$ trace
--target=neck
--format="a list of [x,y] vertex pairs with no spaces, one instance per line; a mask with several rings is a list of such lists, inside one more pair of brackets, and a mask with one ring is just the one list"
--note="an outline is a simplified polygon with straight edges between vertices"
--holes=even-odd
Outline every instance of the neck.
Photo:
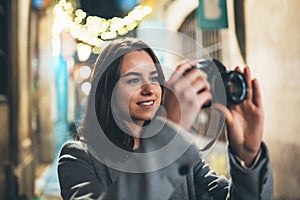
[[134,138],[134,145],[133,150],[135,150],[139,148],[140,146],[140,134],[142,127],[143,124],[138,124],[132,121],[131,122],[125,121],[126,126],[128,127],[131,133]]
[[141,136],[140,135],[140,134],[142,127],[143,124],[138,124],[132,121],[131,122],[127,121],[125,121],[126,128],[127,127],[128,127],[132,135],[132,136],[137,137]]

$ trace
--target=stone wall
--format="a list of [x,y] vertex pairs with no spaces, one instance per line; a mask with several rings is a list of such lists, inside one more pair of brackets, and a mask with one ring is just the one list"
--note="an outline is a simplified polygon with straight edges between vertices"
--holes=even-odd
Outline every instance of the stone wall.
[[265,137],[265,141],[269,144],[275,181],[275,197],[279,199],[300,199],[300,161],[299,157],[300,153],[300,144],[299,139],[300,125],[299,121],[300,117],[300,92],[300,28],[299,24],[300,18],[300,1],[296,0],[278,1],[268,0],[264,1],[254,0],[250,0],[245,3],[246,9],[246,29],[247,41],[246,41],[248,56],[247,55],[248,64],[252,67],[254,72],[261,82],[263,93],[266,116]]

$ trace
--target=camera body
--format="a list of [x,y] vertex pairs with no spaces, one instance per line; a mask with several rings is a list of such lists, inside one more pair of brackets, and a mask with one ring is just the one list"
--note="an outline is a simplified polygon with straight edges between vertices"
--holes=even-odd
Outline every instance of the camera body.
[[197,63],[195,67],[202,70],[206,73],[208,77],[208,81],[211,86],[212,102],[203,107],[209,107],[212,103],[217,102],[227,106],[228,107],[239,104],[246,99],[247,95],[247,85],[246,80],[243,74],[242,74],[237,71],[232,71],[226,70],[226,67],[219,61],[215,59],[208,60],[204,60]]

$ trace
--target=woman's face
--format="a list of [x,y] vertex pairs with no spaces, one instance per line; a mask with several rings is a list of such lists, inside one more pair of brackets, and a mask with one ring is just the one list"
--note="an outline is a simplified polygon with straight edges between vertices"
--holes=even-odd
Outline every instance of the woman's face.
[[116,92],[117,103],[122,115],[123,116],[130,117],[136,124],[141,125],[146,121],[152,119],[159,107],[161,102],[162,90],[159,81],[158,76],[158,72],[154,63],[152,59],[149,54],[145,51],[141,50],[142,51],[134,51],[129,53],[124,56],[123,61],[120,72],[120,77],[119,81],[117,85]]

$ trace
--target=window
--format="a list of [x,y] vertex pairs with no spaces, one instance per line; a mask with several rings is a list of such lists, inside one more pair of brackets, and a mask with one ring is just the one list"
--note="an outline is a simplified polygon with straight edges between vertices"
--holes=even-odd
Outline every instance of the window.
[[[194,40],[199,44],[206,49],[210,56],[211,57],[220,60],[222,60],[222,45],[221,34],[219,30],[202,30],[198,28],[198,25],[197,12],[195,9],[194,11],[190,13],[182,24],[179,30],[179,32],[180,32],[188,36]],[[192,52],[196,50],[196,46],[194,46],[190,44],[183,44],[184,54],[187,55],[192,54]]]

